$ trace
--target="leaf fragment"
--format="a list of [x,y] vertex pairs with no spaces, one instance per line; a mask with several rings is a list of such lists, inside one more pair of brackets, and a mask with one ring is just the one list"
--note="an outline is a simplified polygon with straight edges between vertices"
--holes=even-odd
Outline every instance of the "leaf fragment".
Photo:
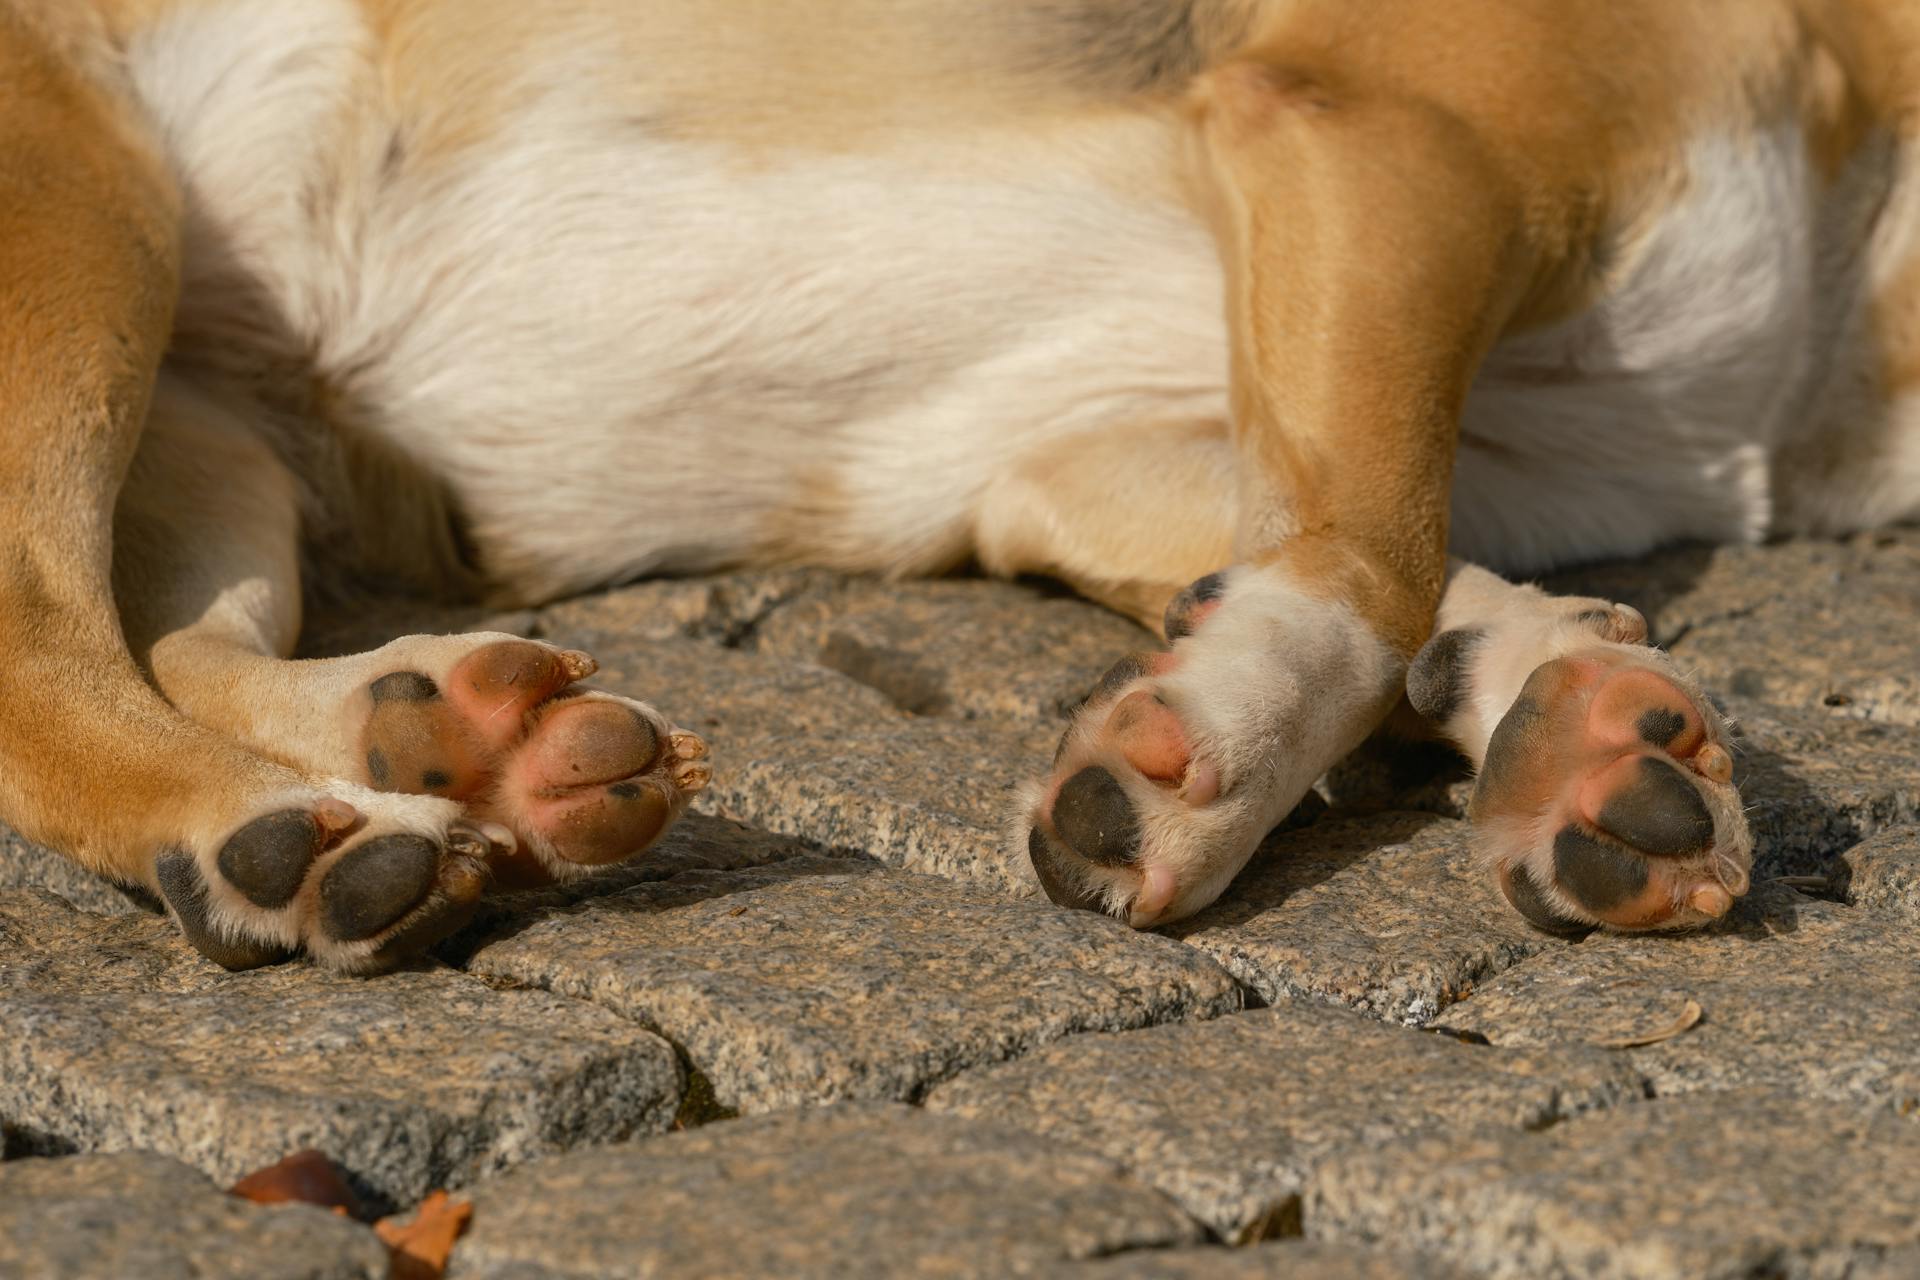
[[258,1204],[305,1203],[331,1209],[346,1216],[357,1216],[358,1206],[354,1195],[338,1167],[321,1151],[305,1148],[273,1164],[249,1173],[229,1188],[229,1194]]
[[472,1214],[472,1204],[467,1201],[454,1201],[441,1189],[430,1193],[410,1218],[405,1215],[390,1216],[376,1223],[374,1229],[388,1248],[392,1262],[392,1280],[441,1280],[454,1245],[465,1229]]
[[1703,1016],[1702,1006],[1696,1000],[1688,999],[1675,1019],[1670,1023],[1651,1031],[1618,1039],[1595,1042],[1598,1047],[1614,1049],[1628,1049],[1649,1046],[1673,1039],[1687,1032],[1700,1022]]

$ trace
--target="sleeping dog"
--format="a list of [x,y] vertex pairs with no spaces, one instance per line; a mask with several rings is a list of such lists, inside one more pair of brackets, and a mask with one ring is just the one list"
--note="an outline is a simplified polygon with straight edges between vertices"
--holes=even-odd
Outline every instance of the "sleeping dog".
[[1476,764],[1475,838],[1509,902],[1544,930],[1677,928],[1719,918],[1748,886],[1751,854],[1722,719],[1619,604],[1551,596],[1500,577],[1672,542],[1847,531],[1920,514],[1920,8],[1901,0],[552,0],[0,0],[0,817],[105,875],[153,889],[204,954],[235,968],[304,953],[350,972],[384,968],[444,936],[488,885],[572,878],[643,852],[710,777],[705,744],[640,701],[585,687],[591,656],[497,634],[407,637],[350,658],[292,662],[304,594],[357,578],[522,605],[637,576],[800,561],[863,573],[1045,573],[1162,631],[1170,647],[1116,664],[1023,794],[1013,849],[1050,898],[1155,926],[1207,905],[1315,780],[1405,701]]

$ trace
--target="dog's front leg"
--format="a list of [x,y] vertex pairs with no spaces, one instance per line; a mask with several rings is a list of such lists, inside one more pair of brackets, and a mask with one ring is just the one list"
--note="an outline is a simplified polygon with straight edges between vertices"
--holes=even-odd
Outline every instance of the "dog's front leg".
[[1075,718],[1048,778],[1028,793],[1021,836],[1042,886],[1058,902],[1114,911],[1143,927],[1189,915],[1214,899],[1320,774],[1369,734],[1400,696],[1408,663],[1429,635],[1445,579],[1449,490],[1459,411],[1478,362],[1517,309],[1538,296],[1564,236],[1549,223],[1542,234],[1529,181],[1505,162],[1511,147],[1481,122],[1402,86],[1372,85],[1354,68],[1290,62],[1274,51],[1221,66],[1202,79],[1194,95],[1193,150],[1226,270],[1233,358],[1231,443],[1235,464],[1233,559],[1173,598],[1164,623],[1173,651],[1116,670]]

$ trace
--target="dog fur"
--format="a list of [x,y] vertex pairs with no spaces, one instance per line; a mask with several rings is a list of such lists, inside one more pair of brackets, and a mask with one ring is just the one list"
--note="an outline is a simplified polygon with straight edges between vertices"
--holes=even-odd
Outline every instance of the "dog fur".
[[[197,946],[236,966],[303,951],[345,970],[380,969],[445,934],[488,883],[569,876],[645,849],[706,779],[705,746],[641,703],[577,690],[591,660],[498,636],[409,637],[355,658],[293,664],[302,596],[359,577],[522,605],[637,576],[794,561],[883,574],[1045,572],[1168,633],[1169,651],[1123,662],[1077,715],[1052,766],[1024,792],[1012,850],[1053,898],[1158,924],[1211,902],[1318,775],[1375,728],[1405,694],[1480,766],[1476,837],[1513,904],[1544,928],[1683,926],[1720,915],[1746,887],[1751,852],[1718,716],[1619,606],[1547,597],[1494,576],[1692,540],[1841,532],[1920,516],[1920,186],[1913,164],[1920,16],[1899,0],[1022,0],[704,4],[694,0],[0,0],[0,816],[108,876],[158,889]],[[586,760],[591,793],[540,781]]]

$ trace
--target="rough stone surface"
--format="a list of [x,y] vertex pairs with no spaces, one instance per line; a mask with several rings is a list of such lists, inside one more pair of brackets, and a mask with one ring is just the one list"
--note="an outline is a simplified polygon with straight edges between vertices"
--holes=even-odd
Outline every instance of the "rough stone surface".
[[716,872],[768,867],[789,861],[820,856],[812,845],[795,837],[778,835],[709,814],[687,813],[639,859],[599,870],[580,879],[538,889],[496,894],[482,900],[471,924],[435,950],[435,954],[457,965],[492,932],[512,927],[539,914],[566,910],[588,900],[607,897],[636,885],[658,883],[687,872]]
[[144,1153],[16,1160],[0,1166],[0,1278],[26,1280],[382,1280],[388,1275],[388,1253],[369,1229],[317,1208],[303,1205],[259,1206],[228,1196],[202,1174],[166,1157]]
[[225,1183],[305,1147],[317,1147],[345,1167],[358,1189],[379,1207],[414,1200],[435,1186],[461,1184],[530,1157],[667,1127],[683,1096],[680,1071],[670,1047],[641,1029],[602,1011],[540,992],[495,990],[449,969],[421,969],[370,981],[333,977],[301,964],[230,975],[199,957],[164,919],[138,915],[104,919],[75,911],[51,894],[0,892],[0,1114],[19,1146],[45,1151],[150,1149],[175,1156]]
[[1838,542],[1799,540],[1763,547],[1681,548],[1643,561],[1597,567],[1555,577],[1550,586],[1602,595],[1634,605],[1647,614],[1653,635],[1716,690],[1744,699],[1820,710],[1827,714],[1920,725],[1920,664],[1915,664],[1915,623],[1920,617],[1920,530],[1889,530]]
[[39,889],[53,893],[77,907],[100,914],[121,914],[142,910],[151,905],[136,891],[129,891],[85,870],[69,859],[23,838],[0,824],[0,890]]
[[579,1153],[527,1167],[478,1190],[472,1230],[456,1248],[451,1280],[649,1277],[998,1277],[1054,1274],[1061,1262],[1133,1248],[1199,1243],[1202,1230],[1164,1197],[1124,1177],[1111,1163],[1037,1137],[897,1107],[835,1107],[729,1122],[646,1142]]
[[1640,1095],[1639,1085],[1625,1065],[1594,1050],[1507,1052],[1379,1022],[1326,1004],[1292,1003],[1200,1024],[1074,1038],[1007,1065],[972,1072],[936,1090],[929,1108],[1007,1125],[1097,1151],[1167,1194],[1229,1241],[1270,1235],[1298,1213],[1297,1197],[1313,1167],[1333,1151],[1432,1128],[1451,1130],[1489,1124],[1539,1128],[1595,1106],[1617,1105]]
[[771,612],[752,635],[753,651],[827,667],[879,691],[900,709],[916,715],[964,719],[1007,717],[1058,721],[1078,705],[1108,666],[1127,653],[1162,647],[1158,638],[1118,615],[1055,588],[990,581],[887,582],[857,578],[795,597]]
[[1120,923],[1091,914],[1007,900],[968,886],[842,860],[812,858],[744,871],[696,872],[507,924],[468,961],[472,973],[590,1000],[655,1029],[678,1045],[723,1108],[748,1111],[847,1099],[908,1099],[968,1066],[1000,1060],[1073,1032],[1118,1029],[1237,1010],[1242,996],[1227,973],[1206,958],[1167,939],[1137,936]]
[[1920,1243],[1920,1126],[1892,1115],[1757,1091],[1659,1101],[1578,1118],[1536,1134],[1486,1131],[1471,1135],[1432,1135],[1347,1154],[1322,1167],[1305,1199],[1304,1220],[1309,1237],[1391,1245],[1439,1256],[1498,1280],[1716,1280],[1764,1276],[1798,1280],[1856,1274],[1848,1269]]
[[1794,874],[1826,874],[1832,871],[1834,856],[1881,829],[1920,822],[1920,732],[1911,726],[1864,721],[1728,698],[1724,705],[1735,717],[1736,775],[1755,840],[1755,877]]
[[[696,812],[641,861],[559,889],[495,900],[437,955],[472,974],[432,965],[376,982],[338,982],[303,966],[232,977],[210,969],[130,896],[0,832],[0,1159],[87,1148],[156,1147],[224,1178],[313,1144],[344,1160],[378,1208],[445,1180],[495,1190],[500,1230],[468,1257],[475,1274],[575,1275],[654,1265],[712,1275],[701,1241],[750,1270],[843,1272],[866,1243],[874,1271],[1009,1274],[1078,1265],[1088,1275],[1439,1275],[1435,1252],[1506,1274],[1807,1274],[1920,1275],[1920,1242],[1873,1234],[1871,1190],[1842,1194],[1885,1139],[1823,1152],[1808,1132],[1893,1123],[1920,1099],[1920,1020],[1905,935],[1920,918],[1919,530],[1835,542],[1676,552],[1562,576],[1549,585],[1631,602],[1740,721],[1739,774],[1758,842],[1757,895],[1728,928],[1698,938],[1553,940],[1527,929],[1472,864],[1461,819],[1471,784],[1448,751],[1379,742],[1335,771],[1215,908],[1157,937],[1045,905],[1004,825],[1014,785],[1045,766],[1068,711],[1115,657],[1155,645],[1133,624],[1053,588],[971,581],[894,584],[800,569],[649,583],[513,614],[389,601],[319,617],[302,642],[307,655],[354,652],[413,631],[505,630],[593,650],[605,685],[645,697],[712,742],[717,775]],[[1013,1122],[1013,1140],[985,1120],[882,1111],[816,1143],[792,1116],[612,1150],[614,1198],[585,1172],[514,1202],[515,1168],[570,1171],[583,1156],[532,1157],[753,1110],[842,1098],[919,1099]],[[1380,1163],[1350,1231],[1414,1255],[1286,1241],[1232,1253],[1193,1247],[1199,1229],[1165,1195],[1225,1234],[1346,1230],[1295,1197],[1402,1140],[1431,1159]],[[1749,1086],[1830,1104],[1716,1149],[1715,1129]],[[1621,1051],[1591,1043],[1659,1028],[1691,997],[1706,1008],[1701,1024],[1673,1040]],[[1727,1246],[1771,1197],[1791,1205],[1772,1254]],[[1735,1180],[1750,1157],[1764,1165],[1754,1206],[1735,1206]],[[1440,1022],[1492,1047],[1366,1021]],[[1768,878],[1790,874],[1844,903],[1796,897]],[[1243,1013],[1233,979],[1281,1008]],[[1481,1180],[1443,1181],[1455,1150]],[[628,1208],[666,1205],[623,1236]],[[1045,1175],[1076,1160],[1063,1191]]]
[[1167,931],[1214,958],[1270,1004],[1298,996],[1337,1001],[1387,1019],[1417,1023],[1431,1018],[1477,982],[1527,956],[1567,945],[1528,927],[1474,864],[1464,823],[1426,814],[1383,814],[1365,818],[1325,821],[1271,838],[1216,905]]
[[1689,999],[1702,1006],[1699,1025],[1661,1043],[1619,1051],[1661,1096],[1755,1085],[1909,1114],[1920,1110],[1920,946],[1911,920],[1807,898],[1778,885],[1764,885],[1710,933],[1658,937],[1592,936],[1579,945],[1537,958],[1485,983],[1441,1019],[1447,1027],[1480,1034],[1498,1046],[1573,1046],[1634,1038],[1673,1025]]
[[1848,850],[1838,861],[1831,887],[1854,905],[1897,915],[1911,922],[1920,921],[1920,826],[1902,826],[1883,831]]
[[1920,666],[1914,665],[1914,620],[1920,617],[1920,532],[1891,530],[1842,541],[1793,541],[1776,546],[1678,550],[1648,562],[1604,570],[1646,614],[1654,634],[1710,686],[1735,697],[1817,710],[1838,716],[1920,725]]
[[1065,1266],[1051,1273],[1065,1280],[1463,1280],[1466,1274],[1432,1259],[1381,1250],[1305,1241],[1293,1241],[1233,1249],[1219,1248],[1136,1251],[1110,1258]]

